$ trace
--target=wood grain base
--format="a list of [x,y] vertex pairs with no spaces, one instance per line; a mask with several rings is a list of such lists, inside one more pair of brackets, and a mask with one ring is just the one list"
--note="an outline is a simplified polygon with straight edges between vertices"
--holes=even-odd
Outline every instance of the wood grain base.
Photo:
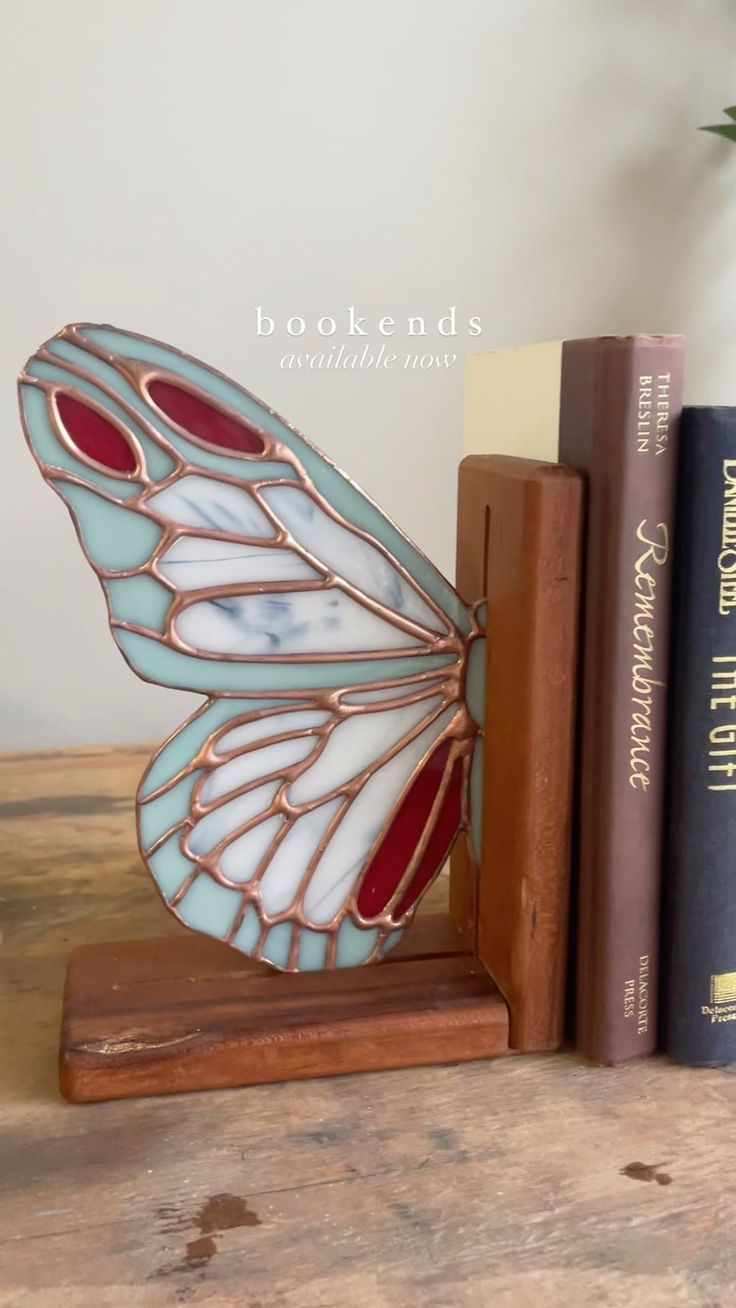
[[78,1102],[175,1093],[492,1057],[508,1053],[508,1008],[481,963],[462,946],[461,938],[445,915],[421,917],[393,957],[379,966],[294,976],[275,973],[218,943],[189,933],[178,938],[86,946],[75,951],[69,959],[61,1035],[60,1084],[65,1098]]

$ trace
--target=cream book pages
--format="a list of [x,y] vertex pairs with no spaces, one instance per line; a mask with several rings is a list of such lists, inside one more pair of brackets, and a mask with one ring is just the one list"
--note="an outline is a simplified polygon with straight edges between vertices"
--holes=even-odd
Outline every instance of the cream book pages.
[[466,361],[463,439],[463,455],[472,455],[496,453],[557,462],[562,343],[558,341],[471,355]]

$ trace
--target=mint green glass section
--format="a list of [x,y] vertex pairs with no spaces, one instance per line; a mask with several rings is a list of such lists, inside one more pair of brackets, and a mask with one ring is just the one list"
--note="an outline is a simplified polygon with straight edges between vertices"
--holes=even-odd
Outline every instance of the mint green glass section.
[[173,600],[173,593],[152,577],[145,575],[135,577],[128,577],[105,582],[104,585],[109,597],[112,616],[118,621],[129,622],[149,628],[163,634],[165,627],[166,616]]
[[166,832],[189,816],[193,789],[202,772],[196,771],[156,799],[140,805],[139,812],[140,835],[143,848],[147,850]]
[[45,464],[72,472],[120,499],[130,498],[140,494],[142,483],[114,478],[99,473],[80,461],[58,440],[50,422],[45,393],[38,388],[28,385],[21,385],[21,399],[27,432],[36,455]]
[[266,938],[262,953],[264,959],[278,967],[285,968],[288,963],[292,932],[292,925],[287,922],[282,922],[271,928]]
[[185,858],[180,847],[180,833],[174,833],[148,860],[149,866],[164,897],[169,900],[177,893],[186,879],[195,869],[195,865]]
[[149,560],[164,533],[155,523],[134,511],[111,503],[85,487],[56,480],[53,486],[74,512],[86,550],[93,561],[99,568],[112,572],[133,570]]
[[222,886],[206,874],[201,874],[195,881],[178,906],[177,910],[183,921],[193,929],[221,939],[225,937],[232,925],[241,903],[242,897],[241,893]]
[[254,950],[260,936],[261,926],[257,911],[252,905],[247,909],[241,925],[233,941],[234,947],[248,955]]
[[328,933],[304,929],[301,933],[299,946],[298,967],[300,971],[318,971],[324,969],[328,940]]
[[[33,358],[27,366],[27,373],[43,379],[71,386],[81,393],[89,396],[131,430],[139,441],[143,449],[149,474],[155,480],[160,480],[171,474],[175,469],[175,463],[163,450],[147,437],[141,428],[115,400],[92,384],[61,368]],[[87,475],[86,465],[81,463],[77,466],[83,470],[83,475]],[[90,356],[82,355],[85,360]]]
[[487,642],[485,638],[478,638],[472,643],[468,662],[466,685],[466,700],[468,709],[477,725],[483,728],[485,713],[485,686],[486,672]]
[[208,738],[227,722],[247,713],[284,704],[285,700],[267,699],[238,699],[228,698],[215,702],[182,725],[152,760],[139,788],[139,799],[143,799],[163,786],[188,766]]
[[363,929],[356,927],[351,918],[346,917],[338,931],[336,962],[338,967],[350,967],[362,965],[373,951],[379,934],[377,928]]
[[476,864],[480,864],[482,844],[483,814],[483,782],[484,748],[483,741],[478,737],[475,742],[470,778],[470,808],[472,845]]
[[455,661],[453,655],[427,655],[403,658],[363,660],[347,663],[242,663],[201,658],[173,650],[152,638],[116,627],[113,632],[115,639],[131,667],[143,677],[158,684],[208,693],[221,693],[245,691],[277,693],[281,691],[355,685],[439,669]]
[[[142,417],[153,423],[188,462],[216,471],[220,471],[249,480],[265,477],[295,479],[295,474],[289,466],[280,462],[249,461],[245,459],[216,455],[191,443],[174,431],[158,411],[154,411],[125,379],[112,366],[65,341],[54,340],[46,347],[59,357],[83,367],[130,404]],[[166,454],[150,441],[146,445],[147,460],[149,446],[153,447],[164,460],[171,462]],[[148,461],[153,478],[160,479],[168,473],[154,471],[154,462]],[[114,401],[106,400],[106,405],[112,409]],[[82,384],[74,379],[75,386]],[[94,334],[90,331],[89,336],[94,339]]]
[[479,605],[476,611],[476,617],[478,624],[481,629],[487,628],[488,616],[488,604],[486,600],[483,603]]
[[401,929],[393,932],[387,937],[381,949],[381,958],[385,957],[398,945],[405,934],[405,929]]
[[155,364],[189,379],[280,440],[295,452],[321,492],[346,519],[375,536],[414,576],[461,631],[467,634],[471,628],[468,610],[452,588],[426,557],[419,553],[390,520],[329,461],[252,396],[245,393],[232,382],[193,360],[183,358],[165,347],[138,339],[109,328],[92,327],[84,329],[87,336],[107,351]]

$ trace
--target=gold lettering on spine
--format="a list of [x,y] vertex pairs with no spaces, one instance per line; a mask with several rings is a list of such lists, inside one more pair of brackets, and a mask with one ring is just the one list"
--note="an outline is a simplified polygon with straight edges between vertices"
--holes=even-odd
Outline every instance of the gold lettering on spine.
[[656,457],[664,453],[668,445],[670,426],[670,396],[671,372],[656,375],[639,375],[636,420],[636,441],[637,453],[647,455],[654,451]]
[[671,374],[668,372],[657,377],[655,404],[655,434],[656,456],[662,455],[667,447],[669,438],[670,424],[670,392]]
[[[708,772],[712,779],[707,787],[709,791],[736,791],[736,722],[714,724],[709,731]],[[710,694],[709,706],[712,714],[724,709],[736,714],[736,694],[729,695],[722,692],[736,688],[736,656],[714,656],[711,661]]]
[[724,495],[721,536],[721,548],[718,559],[718,568],[720,580],[719,593],[719,615],[726,616],[736,605],[736,460],[723,460]]
[[[718,612],[721,617],[728,616],[736,606],[736,460],[725,459],[722,464],[723,486],[723,500],[720,549],[717,561],[719,580],[719,595]],[[717,723],[709,730],[708,769],[709,779],[708,790],[715,792],[731,792],[736,790],[736,722]],[[709,711],[717,715],[721,709],[736,715],[736,655],[712,657],[709,693]]]
[[666,564],[670,554],[669,531],[666,523],[659,523],[650,536],[647,521],[643,520],[638,526],[636,540],[647,547],[636,560],[634,571],[634,600],[629,767],[629,783],[633,789],[648,790],[651,780],[651,747],[653,735],[654,695],[657,689],[664,691],[666,683],[654,675],[655,640],[656,636],[656,607],[658,570]]
[[647,1034],[649,1023],[649,954],[640,956],[638,974],[637,1031],[637,1035]]
[[637,445],[637,453],[646,454],[650,453],[652,429],[652,386],[653,380],[652,376],[640,376],[638,390],[637,423],[636,433]]

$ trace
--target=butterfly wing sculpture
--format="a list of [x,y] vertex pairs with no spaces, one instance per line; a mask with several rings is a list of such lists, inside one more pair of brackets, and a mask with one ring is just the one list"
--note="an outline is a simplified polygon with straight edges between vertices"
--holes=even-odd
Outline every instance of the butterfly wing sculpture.
[[183,922],[279,969],[296,972],[377,962],[397,943],[463,827],[479,845],[485,641],[476,614],[376,505],[300,434],[240,386],[193,359],[150,339],[104,326],[68,326],[33,355],[19,379],[20,403],[25,433],[40,470],[70,510],[82,549],[103,585],[113,637],[131,668],[147,681],[206,694],[206,702],[161,746],[144,774],[136,799],[140,850],[167,906]]

